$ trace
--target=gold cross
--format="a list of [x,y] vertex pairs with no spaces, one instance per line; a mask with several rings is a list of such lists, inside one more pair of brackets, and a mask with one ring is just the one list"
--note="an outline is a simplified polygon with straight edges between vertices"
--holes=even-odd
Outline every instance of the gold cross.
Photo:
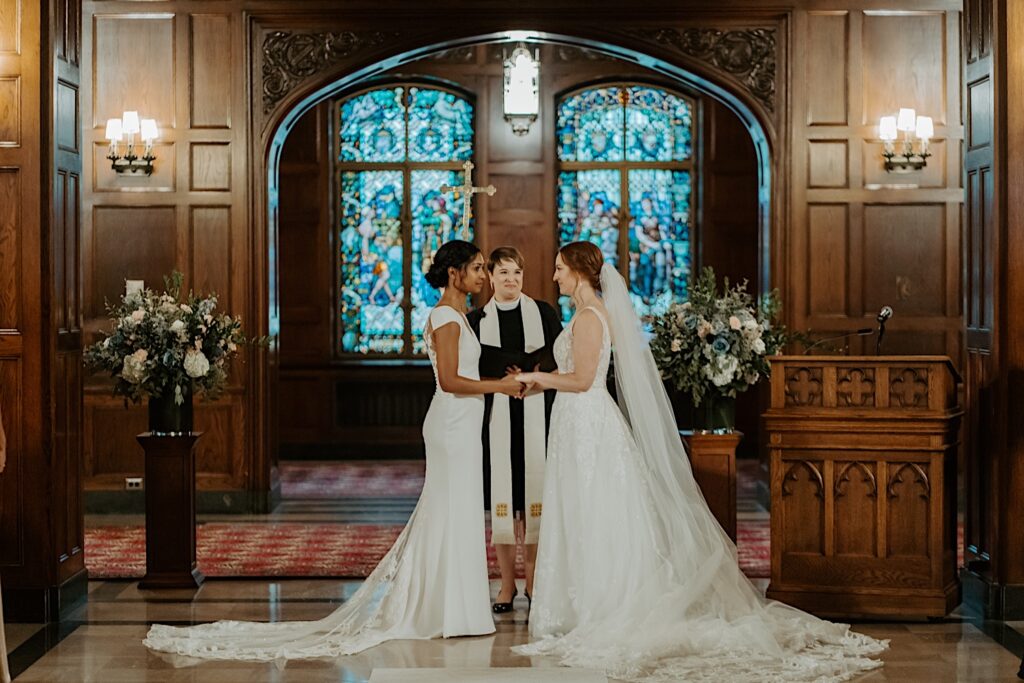
[[471,199],[473,194],[484,193],[492,197],[497,190],[492,184],[485,187],[475,187],[472,183],[472,169],[476,166],[468,160],[463,164],[464,174],[464,180],[461,186],[441,185],[440,193],[454,193],[456,201],[462,195],[464,202],[462,221],[462,233],[461,238],[468,241],[470,239],[469,222],[472,216],[472,210]]

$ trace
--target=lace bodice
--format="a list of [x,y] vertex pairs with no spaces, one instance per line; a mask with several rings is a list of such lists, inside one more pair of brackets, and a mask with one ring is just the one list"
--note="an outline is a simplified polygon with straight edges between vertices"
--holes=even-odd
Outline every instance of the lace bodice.
[[553,353],[560,374],[566,374],[574,372],[573,342],[573,330],[577,317],[585,310],[592,310],[601,322],[603,331],[603,341],[596,373],[590,391],[597,389],[605,389],[611,354],[611,340],[608,325],[603,313],[597,307],[589,306],[578,311],[570,322],[556,339],[553,345]]

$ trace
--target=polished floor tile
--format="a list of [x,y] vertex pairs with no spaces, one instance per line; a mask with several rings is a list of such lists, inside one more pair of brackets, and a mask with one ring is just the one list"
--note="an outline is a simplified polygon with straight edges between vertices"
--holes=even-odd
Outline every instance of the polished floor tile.
[[[197,591],[143,591],[133,582],[99,581],[90,584],[90,601],[76,610],[63,635],[55,635],[37,625],[8,625],[8,638],[14,664],[27,661],[15,680],[20,683],[96,682],[213,683],[301,682],[366,683],[430,683],[437,681],[494,683],[544,681],[555,683],[589,680],[572,676],[588,673],[556,667],[550,660],[512,655],[510,647],[528,641],[526,600],[516,600],[514,612],[496,618],[497,633],[484,637],[441,640],[389,642],[355,656],[327,660],[295,661],[286,664],[196,661],[152,653],[141,644],[151,622],[188,623],[225,618],[271,620],[316,618],[331,612],[359,586],[358,581],[302,580],[279,581],[217,580],[208,582]],[[884,667],[855,679],[865,683],[886,681],[913,682],[976,681],[982,683],[1018,683],[1019,656],[989,635],[990,628],[954,614],[943,622],[857,623],[854,630],[890,640],[890,649],[881,656]],[[42,648],[34,657],[29,650]]]

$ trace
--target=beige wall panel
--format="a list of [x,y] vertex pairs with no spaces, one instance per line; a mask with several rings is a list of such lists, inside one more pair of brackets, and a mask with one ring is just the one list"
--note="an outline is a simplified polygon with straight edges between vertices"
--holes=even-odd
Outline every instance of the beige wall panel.
[[191,89],[190,98],[191,128],[229,128],[231,124],[230,112],[231,100],[232,51],[230,18],[225,15],[192,15],[190,19],[190,47]]
[[808,144],[808,188],[844,188],[848,186],[848,144],[846,140],[810,140]]
[[866,140],[862,142],[863,156],[863,176],[865,186],[871,186],[895,184],[916,186],[922,188],[930,188],[957,187],[956,178],[947,184],[946,167],[947,144],[945,140],[933,140],[928,148],[932,156],[928,158],[926,167],[918,171],[911,171],[906,173],[886,172],[882,155],[883,145],[878,141]]
[[0,0],[0,54],[16,54],[20,52],[21,0]]
[[846,125],[848,121],[848,47],[849,15],[845,11],[824,13],[810,13],[808,17],[807,48],[812,57],[806,61],[806,70],[808,93],[806,118],[808,125]]
[[809,315],[846,316],[848,304],[848,207],[843,204],[825,204],[808,206],[808,235],[807,246]]
[[230,206],[194,206],[190,208],[191,248],[191,286],[202,293],[217,293],[220,306],[226,311],[238,313],[232,309],[230,298],[231,266],[230,234],[231,220]]
[[20,76],[0,76],[0,147],[16,147],[21,145],[21,117]]
[[161,129],[175,127],[175,73],[174,18],[169,15],[141,16],[96,16],[94,20],[93,41],[93,127],[103,127],[108,118],[119,118],[125,110],[138,110],[140,117],[154,118]]
[[78,117],[79,110],[78,105],[78,88],[62,82],[58,82],[56,100],[58,125],[56,129],[56,140],[60,149],[74,153],[79,152],[79,132],[81,128]]
[[108,153],[108,145],[104,142],[93,142],[93,192],[174,192],[176,188],[175,144],[158,142],[153,146],[153,152],[156,158],[153,164],[154,168],[152,176],[119,174],[111,169],[111,162],[106,157]]
[[864,206],[863,295],[865,312],[873,312],[889,304],[900,316],[945,315],[946,305],[946,208],[944,204],[868,205]]
[[[876,125],[881,115],[895,115],[900,107],[912,107],[921,115],[932,116],[936,125],[947,123],[945,74],[946,50],[945,13],[882,14],[865,14],[863,28],[863,124]],[[950,123],[958,124],[958,116],[954,116]]]
[[18,294],[19,290],[17,278],[19,271],[21,216],[21,179],[18,169],[0,169],[0,329],[14,330],[19,328],[20,322]]
[[125,279],[144,279],[147,287],[163,288],[163,276],[169,275],[176,265],[176,239],[175,208],[170,206],[148,207],[97,206],[93,212],[92,254],[88,261],[91,266],[92,295],[86,317],[93,318],[105,316],[104,300],[117,301],[123,293]]
[[190,148],[190,189],[194,191],[229,191],[231,186],[231,149],[229,143],[191,143]]

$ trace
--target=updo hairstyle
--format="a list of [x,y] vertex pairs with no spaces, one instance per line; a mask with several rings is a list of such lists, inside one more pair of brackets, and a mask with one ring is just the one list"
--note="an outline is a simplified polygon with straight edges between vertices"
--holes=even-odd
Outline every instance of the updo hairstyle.
[[433,260],[428,271],[424,276],[427,282],[436,289],[441,289],[449,286],[449,269],[454,268],[462,272],[481,251],[478,247],[470,242],[459,240],[452,240],[442,245],[434,255]]
[[604,260],[600,249],[594,244],[588,241],[577,241],[562,246],[559,251],[563,261],[571,270],[584,280],[588,281],[595,291],[601,292],[600,275]]

